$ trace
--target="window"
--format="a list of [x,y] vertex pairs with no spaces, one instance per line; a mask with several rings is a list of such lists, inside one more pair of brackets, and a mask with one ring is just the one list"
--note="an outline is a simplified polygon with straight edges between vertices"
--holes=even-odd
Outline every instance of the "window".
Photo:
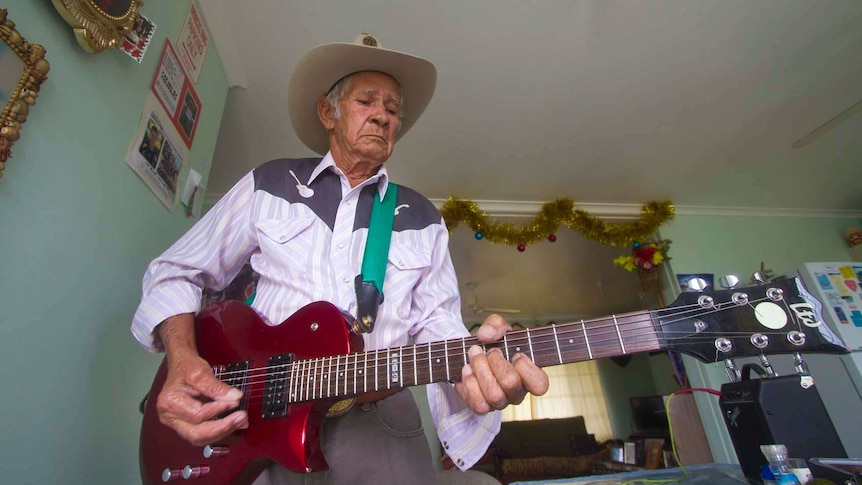
[[577,363],[548,367],[544,369],[549,376],[550,386],[546,394],[538,397],[530,395],[519,405],[509,406],[501,412],[503,421],[512,421],[583,416],[588,432],[595,435],[596,440],[600,443],[613,437],[608,411],[596,361],[586,361]]

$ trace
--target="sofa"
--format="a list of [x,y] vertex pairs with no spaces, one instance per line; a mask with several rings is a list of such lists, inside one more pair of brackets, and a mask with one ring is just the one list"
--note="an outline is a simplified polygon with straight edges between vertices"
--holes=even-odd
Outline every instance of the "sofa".
[[493,475],[505,484],[517,481],[541,480],[579,476],[591,474],[594,463],[609,459],[609,452],[597,444],[593,435],[588,433],[582,415],[577,417],[506,422],[502,423],[501,431],[492,443],[485,458],[474,467]]

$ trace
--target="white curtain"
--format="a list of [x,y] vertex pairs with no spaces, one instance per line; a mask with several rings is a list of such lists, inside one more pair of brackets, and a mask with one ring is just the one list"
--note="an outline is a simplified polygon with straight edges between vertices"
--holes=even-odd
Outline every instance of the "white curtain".
[[522,404],[508,407],[502,411],[502,421],[512,421],[583,416],[588,433],[593,433],[599,443],[614,437],[597,365],[594,360],[544,368],[549,377],[550,387],[546,394],[538,397],[529,395]]

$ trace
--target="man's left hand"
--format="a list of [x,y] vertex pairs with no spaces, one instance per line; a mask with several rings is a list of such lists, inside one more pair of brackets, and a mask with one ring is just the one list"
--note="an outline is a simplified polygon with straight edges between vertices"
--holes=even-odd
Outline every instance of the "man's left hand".
[[[501,350],[496,348],[484,352],[481,346],[473,346],[468,350],[469,362],[462,370],[461,382],[455,384],[456,391],[475,413],[484,414],[494,410],[501,410],[509,404],[520,404],[528,392],[534,395],[541,395],[548,391],[549,383],[547,374],[533,363],[527,355],[518,352],[512,357],[511,362],[507,361]],[[492,343],[500,340],[511,327],[501,316],[494,314],[488,317],[479,329],[476,336],[481,343]]]

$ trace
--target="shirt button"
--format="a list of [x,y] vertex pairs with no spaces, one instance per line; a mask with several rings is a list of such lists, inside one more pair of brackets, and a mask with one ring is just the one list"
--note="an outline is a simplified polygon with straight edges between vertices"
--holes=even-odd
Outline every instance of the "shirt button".
[[339,249],[343,249],[344,248],[344,244],[343,243],[339,243],[338,246]]
[[347,206],[351,206],[352,205],[352,201],[349,201],[345,202],[346,207]]
[[449,449],[449,445],[447,441],[446,443],[444,440],[443,445],[444,449]]
[[350,283],[350,279],[349,277],[345,277],[343,280],[344,283]]
[[464,464],[463,458],[462,460],[460,457],[457,461],[457,465],[459,466],[463,466]]

